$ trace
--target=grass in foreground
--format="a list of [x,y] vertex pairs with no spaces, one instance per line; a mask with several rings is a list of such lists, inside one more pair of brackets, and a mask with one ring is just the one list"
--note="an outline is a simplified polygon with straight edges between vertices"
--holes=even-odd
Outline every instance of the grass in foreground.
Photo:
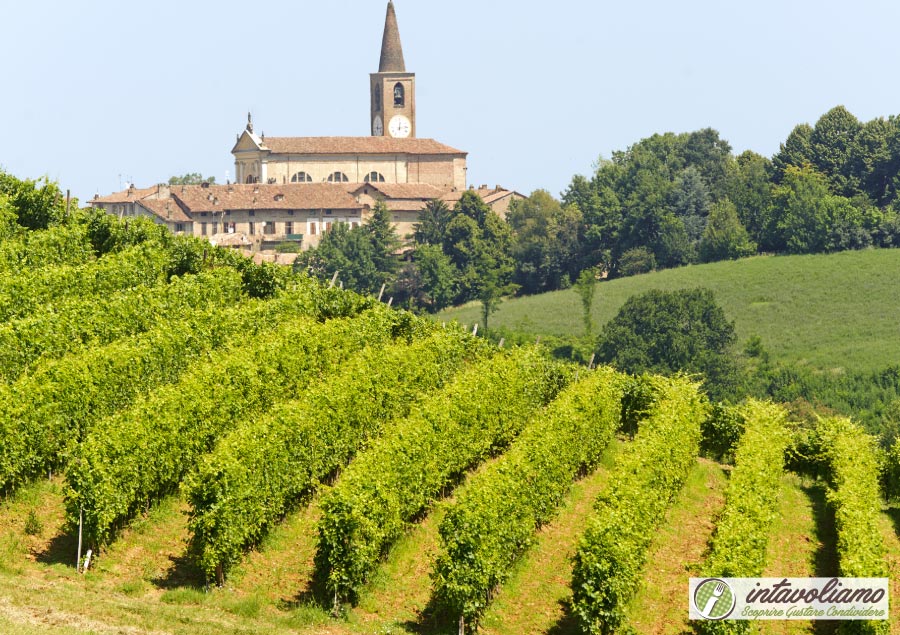
[[567,615],[566,606],[571,596],[570,585],[572,568],[571,558],[574,554],[578,538],[586,527],[595,500],[605,485],[609,469],[613,465],[619,444],[615,442],[605,451],[598,468],[593,473],[574,483],[556,518],[538,532],[535,542],[516,566],[509,580],[503,587],[485,614],[482,624],[484,632],[489,635],[518,635],[524,633],[553,633],[557,635],[578,633],[577,627]]
[[[668,290],[699,287],[710,288],[729,319],[734,320],[739,343],[743,344],[751,335],[758,335],[775,361],[806,363],[817,369],[874,370],[896,363],[900,356],[900,340],[896,336],[896,316],[900,311],[900,287],[895,282],[900,273],[900,249],[845,252],[828,255],[759,257],[702,265],[696,265],[598,283],[592,316],[597,330],[614,316],[628,297],[653,289]],[[581,301],[572,289],[505,301],[490,319],[490,327],[503,327],[536,335],[579,336],[583,334]],[[435,320],[455,320],[470,326],[481,321],[481,308],[476,303],[438,313]]]

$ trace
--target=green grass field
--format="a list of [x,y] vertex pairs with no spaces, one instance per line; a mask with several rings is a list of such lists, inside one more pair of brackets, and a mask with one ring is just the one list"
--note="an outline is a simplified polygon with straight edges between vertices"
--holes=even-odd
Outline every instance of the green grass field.
[[[752,335],[758,335],[774,360],[806,364],[818,369],[840,371],[876,370],[900,360],[900,250],[869,250],[825,255],[797,256],[767,256],[673,269],[600,283],[596,291],[593,314],[596,333],[612,317],[629,297],[652,289],[667,290],[700,287],[711,289],[730,320],[734,321],[740,346]],[[490,318],[490,327],[503,327],[536,335],[575,336],[583,335],[582,308],[576,292],[568,290],[508,300]],[[481,321],[480,305],[472,304],[446,310],[434,317],[440,321],[456,321],[471,326]]]

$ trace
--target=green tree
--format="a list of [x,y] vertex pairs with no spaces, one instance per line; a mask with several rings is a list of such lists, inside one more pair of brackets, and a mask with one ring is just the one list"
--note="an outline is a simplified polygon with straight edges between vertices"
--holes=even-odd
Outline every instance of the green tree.
[[737,259],[751,255],[756,252],[756,245],[750,239],[748,233],[741,223],[734,205],[728,198],[712,205],[709,216],[709,220],[699,246],[699,254],[702,262],[712,262],[722,260]]
[[750,151],[745,151],[729,164],[726,195],[735,205],[739,219],[754,240],[759,241],[766,223],[766,218],[771,200],[772,178],[774,167],[769,159]]
[[391,214],[383,202],[379,202],[374,206],[372,215],[363,227],[369,238],[373,263],[376,272],[374,282],[376,286],[373,291],[377,291],[382,283],[386,284],[392,281],[400,267],[400,263],[397,256],[401,243],[392,223]]
[[592,269],[585,269],[580,273],[574,286],[575,291],[579,296],[582,306],[582,315],[585,332],[585,339],[591,339],[593,330],[592,309],[596,288],[597,278],[596,271]]
[[578,272],[580,264],[580,237],[582,226],[582,213],[574,206],[563,206],[544,190],[536,190],[526,199],[512,201],[505,219],[513,231],[512,252],[516,265],[514,280],[523,293],[538,293],[567,287]]
[[439,245],[422,244],[412,253],[412,260],[406,263],[401,270],[395,285],[395,294],[399,300],[412,308],[421,308],[431,312],[436,312],[451,305],[458,294],[458,282],[459,272],[448,256],[444,253]]
[[774,189],[770,219],[768,242],[790,253],[817,253],[865,246],[872,241],[865,227],[865,216],[847,198],[831,194],[827,179],[810,166],[800,167],[789,166],[786,170],[780,185]]
[[734,325],[727,318],[709,289],[684,289],[676,291],[664,291],[654,290],[629,298],[614,318],[605,325],[599,339],[598,359],[629,373],[653,373],[670,375],[678,372],[701,373],[706,377],[706,390],[713,399],[719,400],[733,396],[739,384],[739,373],[733,346],[735,342]]
[[773,163],[775,170],[775,180],[780,183],[782,177],[789,166],[799,167],[808,164],[812,164],[814,159],[813,155],[811,138],[813,134],[813,128],[807,123],[796,125],[784,143],[780,145],[779,151],[773,158]]
[[168,185],[198,185],[204,183],[215,184],[215,177],[205,177],[200,173],[189,173],[179,176],[172,176],[168,181]]
[[417,245],[443,245],[446,234],[447,226],[454,216],[444,201],[435,199],[426,203],[419,216],[419,221],[414,228],[414,239]]
[[813,164],[819,172],[826,176],[834,193],[846,196],[853,196],[859,192],[859,181],[852,176],[851,152],[862,126],[858,119],[842,106],[837,106],[826,113],[817,121],[810,139],[810,147],[812,154]]

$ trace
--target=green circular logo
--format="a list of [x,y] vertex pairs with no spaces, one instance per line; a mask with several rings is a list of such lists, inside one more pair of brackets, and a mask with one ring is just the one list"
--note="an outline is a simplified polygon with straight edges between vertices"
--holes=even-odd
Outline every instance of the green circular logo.
[[733,610],[736,602],[735,596],[730,586],[723,580],[715,578],[708,578],[700,583],[696,588],[694,594],[694,606],[703,618],[713,620],[719,620],[727,618]]

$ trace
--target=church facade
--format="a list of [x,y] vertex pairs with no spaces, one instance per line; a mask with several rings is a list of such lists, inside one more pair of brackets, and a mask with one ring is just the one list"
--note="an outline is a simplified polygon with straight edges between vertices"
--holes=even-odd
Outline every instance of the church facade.
[[[133,188],[91,201],[92,205],[120,216],[147,216],[177,232],[207,237],[213,243],[261,249],[286,241],[299,241],[304,249],[316,246],[322,235],[338,222],[354,226],[364,223],[376,203],[383,202],[391,212],[397,234],[402,238],[411,234],[419,214],[429,200],[442,199],[451,206],[466,189],[466,153],[432,139],[416,137],[415,74],[406,70],[394,4],[388,1],[378,72],[369,75],[371,136],[365,137],[266,137],[255,134],[251,115],[232,149],[236,183],[224,185],[158,186],[145,189]],[[498,186],[490,190],[484,185],[477,192],[502,216],[511,200],[522,196]]]

